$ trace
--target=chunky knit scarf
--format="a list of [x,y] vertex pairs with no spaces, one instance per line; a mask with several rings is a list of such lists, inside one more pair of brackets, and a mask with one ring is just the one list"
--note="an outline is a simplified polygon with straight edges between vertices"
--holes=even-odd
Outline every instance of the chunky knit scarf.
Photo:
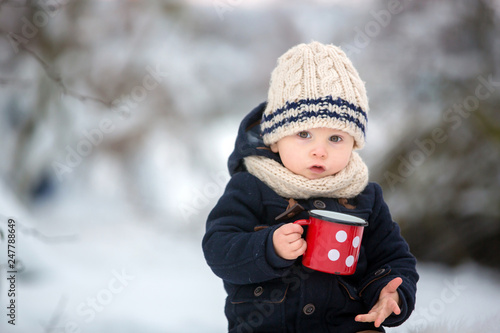
[[279,195],[285,198],[306,199],[317,197],[340,198],[353,198],[363,191],[368,182],[368,168],[356,152],[352,152],[350,160],[347,166],[341,171],[334,175],[312,180],[300,175],[293,173],[277,161],[261,156],[249,156],[244,159],[245,165],[249,173],[258,178],[271,188]]

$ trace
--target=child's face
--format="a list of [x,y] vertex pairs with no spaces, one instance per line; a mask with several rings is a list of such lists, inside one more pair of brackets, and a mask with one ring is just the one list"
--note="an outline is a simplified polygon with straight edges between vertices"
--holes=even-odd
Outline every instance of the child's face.
[[276,143],[271,145],[272,151],[279,154],[282,161],[285,167],[296,174],[301,175],[309,179],[316,179],[336,174],[347,166],[354,146],[354,139],[351,135],[339,130],[328,128],[315,128],[284,137]]

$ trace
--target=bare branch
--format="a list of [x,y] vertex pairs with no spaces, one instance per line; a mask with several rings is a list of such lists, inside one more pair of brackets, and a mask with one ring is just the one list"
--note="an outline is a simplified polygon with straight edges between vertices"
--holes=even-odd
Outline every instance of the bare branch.
[[47,76],[57,84],[62,91],[63,94],[73,97],[81,101],[85,101],[89,100],[103,105],[107,107],[111,107],[112,103],[111,101],[107,101],[100,98],[87,95],[79,93],[71,89],[67,88],[63,82],[61,75],[50,65],[45,61],[34,51],[24,45],[20,45],[21,50],[22,49],[34,57],[44,70]]

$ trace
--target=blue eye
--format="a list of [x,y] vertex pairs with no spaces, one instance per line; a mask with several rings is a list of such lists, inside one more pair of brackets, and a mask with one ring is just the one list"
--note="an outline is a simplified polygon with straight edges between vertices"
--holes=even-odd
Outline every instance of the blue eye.
[[309,132],[305,131],[302,131],[297,134],[297,135],[302,138],[309,138],[311,137]]
[[334,142],[338,142],[342,141],[342,138],[339,136],[335,135],[330,137],[330,141]]

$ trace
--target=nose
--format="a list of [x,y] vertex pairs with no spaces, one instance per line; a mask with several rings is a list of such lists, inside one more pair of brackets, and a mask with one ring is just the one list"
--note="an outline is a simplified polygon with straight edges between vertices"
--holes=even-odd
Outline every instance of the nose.
[[312,148],[311,153],[311,155],[314,157],[323,159],[327,157],[327,150],[325,146],[321,144],[317,144]]

